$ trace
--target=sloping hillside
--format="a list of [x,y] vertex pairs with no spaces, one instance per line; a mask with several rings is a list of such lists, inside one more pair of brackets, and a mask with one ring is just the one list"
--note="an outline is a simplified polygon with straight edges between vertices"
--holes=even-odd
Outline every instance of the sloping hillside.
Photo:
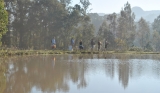
[[160,10],[157,10],[145,11],[141,8],[139,7],[133,7],[132,10],[135,14],[136,15],[136,19],[134,20],[138,21],[142,16],[147,22],[148,20],[151,24],[153,22],[155,18],[158,18],[156,17],[160,15]]

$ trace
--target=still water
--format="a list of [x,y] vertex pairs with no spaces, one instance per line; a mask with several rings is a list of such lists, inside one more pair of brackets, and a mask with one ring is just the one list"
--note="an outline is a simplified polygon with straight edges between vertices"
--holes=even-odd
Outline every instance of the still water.
[[1,87],[5,86],[3,93],[160,93],[160,55],[128,55],[120,54],[114,55],[109,54],[105,55],[47,55],[29,56],[25,56],[15,57],[7,59],[6,69],[6,73],[4,75],[6,81]]

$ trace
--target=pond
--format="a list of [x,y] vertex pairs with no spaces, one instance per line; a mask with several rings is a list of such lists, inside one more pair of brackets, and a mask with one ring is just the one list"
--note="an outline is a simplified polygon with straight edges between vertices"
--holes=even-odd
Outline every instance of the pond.
[[14,57],[7,59],[6,69],[6,73],[4,74],[5,80],[4,78],[6,84],[0,84],[0,88],[1,87],[5,86],[3,93],[160,93],[160,55],[137,55],[115,54],[104,54],[106,55],[100,54],[102,55],[44,55],[24,56]]

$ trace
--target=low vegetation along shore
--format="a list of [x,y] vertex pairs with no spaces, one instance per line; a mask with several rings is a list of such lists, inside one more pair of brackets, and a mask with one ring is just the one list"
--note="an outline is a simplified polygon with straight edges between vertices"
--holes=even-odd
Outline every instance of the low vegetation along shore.
[[103,53],[108,54],[114,54],[118,53],[131,54],[160,54],[160,52],[150,52],[136,51],[88,51],[84,50],[80,51],[70,51],[56,50],[0,50],[0,56],[8,56],[23,55],[32,55],[37,54],[35,55],[40,54],[105,54]]

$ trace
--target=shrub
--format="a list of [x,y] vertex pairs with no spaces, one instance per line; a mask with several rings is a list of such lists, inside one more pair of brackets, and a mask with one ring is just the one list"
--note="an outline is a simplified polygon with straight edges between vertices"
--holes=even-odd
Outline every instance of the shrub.
[[142,51],[142,48],[136,47],[132,47],[128,50],[131,51]]

